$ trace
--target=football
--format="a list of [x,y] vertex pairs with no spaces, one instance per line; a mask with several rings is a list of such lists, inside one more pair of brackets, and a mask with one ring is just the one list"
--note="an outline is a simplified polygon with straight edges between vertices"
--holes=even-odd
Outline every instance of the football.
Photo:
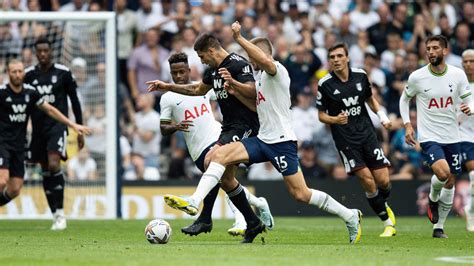
[[150,221],[147,225],[145,229],[145,236],[148,241],[152,244],[167,244],[171,236],[172,232],[171,225],[170,227],[169,223],[164,220],[160,219],[155,219]]

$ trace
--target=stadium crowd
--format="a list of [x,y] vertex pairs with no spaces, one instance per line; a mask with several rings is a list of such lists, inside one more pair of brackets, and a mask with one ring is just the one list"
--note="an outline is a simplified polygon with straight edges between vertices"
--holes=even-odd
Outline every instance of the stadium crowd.
[[[205,67],[192,47],[199,32],[207,31],[215,33],[227,51],[245,55],[233,41],[231,23],[237,20],[242,24],[242,35],[247,38],[266,35],[274,45],[275,57],[288,69],[291,79],[293,126],[299,140],[300,164],[306,178],[325,178],[344,179],[348,178],[340,161],[327,125],[319,122],[316,107],[317,83],[328,71],[327,48],[340,41],[347,42],[352,67],[362,68],[368,73],[372,86],[373,93],[385,108],[394,126],[389,132],[381,126],[376,114],[370,114],[380,140],[392,164],[391,179],[420,179],[431,176],[428,168],[422,164],[420,148],[407,145],[398,106],[400,96],[410,73],[426,63],[423,41],[429,35],[442,34],[448,38],[450,43],[447,63],[461,68],[461,54],[465,49],[474,48],[474,3],[467,1],[434,0],[430,1],[378,0],[301,0],[297,1],[253,0],[154,1],[150,0],[131,1],[123,0],[0,0],[0,8],[4,11],[60,11],[89,12],[113,10],[117,13],[118,47],[118,69],[120,80],[117,90],[121,102],[120,115],[120,144],[126,180],[150,180],[188,178],[198,178],[200,174],[187,154],[183,136],[175,133],[172,137],[162,137],[160,130],[159,94],[147,94],[145,81],[158,79],[171,82],[167,59],[171,53],[183,51],[188,54],[192,81],[200,80]],[[76,78],[87,125],[93,129],[93,134],[86,139],[87,147],[67,162],[68,178],[76,180],[93,180],[103,177],[105,152],[105,96],[104,29],[87,23],[69,22],[64,25],[54,22],[13,22],[0,24],[0,84],[7,82],[4,72],[5,60],[11,57],[20,57],[27,67],[36,63],[33,46],[35,38],[45,35],[52,40],[63,40],[57,47],[57,59],[70,68]],[[282,178],[270,163],[253,165],[247,173],[241,173],[253,180],[265,180]],[[67,60],[58,59],[65,57],[61,53],[70,42],[74,44]],[[215,119],[220,120],[218,106],[214,104]],[[416,111],[409,114],[416,124]],[[78,153],[70,149],[70,155]]]

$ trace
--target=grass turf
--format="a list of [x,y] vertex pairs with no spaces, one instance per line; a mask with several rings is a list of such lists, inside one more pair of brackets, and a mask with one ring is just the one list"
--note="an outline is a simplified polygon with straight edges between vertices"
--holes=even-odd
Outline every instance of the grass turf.
[[363,223],[363,233],[361,242],[354,246],[348,244],[348,236],[344,223],[336,218],[290,218],[276,217],[276,228],[265,235],[265,244],[258,236],[253,244],[241,245],[239,237],[230,237],[226,232],[232,221],[224,220],[215,221],[212,233],[193,237],[183,235],[180,231],[181,227],[189,224],[191,220],[171,220],[173,234],[169,243],[165,245],[153,245],[148,243],[143,234],[147,221],[68,221],[68,230],[61,232],[49,231],[50,221],[0,221],[0,265],[185,265],[364,265],[441,265],[449,263],[435,261],[434,257],[453,256],[474,256],[474,233],[468,233],[465,228],[465,222],[458,218],[448,218],[446,229],[449,239],[431,239],[431,226],[426,218],[397,218],[397,236],[390,239],[382,239],[378,237],[383,228],[377,218],[364,218]]

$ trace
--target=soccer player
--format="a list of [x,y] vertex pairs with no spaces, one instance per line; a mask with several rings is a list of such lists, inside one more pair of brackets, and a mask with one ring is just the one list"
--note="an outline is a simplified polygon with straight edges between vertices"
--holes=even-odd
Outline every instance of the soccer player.
[[20,191],[22,187],[25,170],[24,161],[26,138],[26,131],[28,119],[33,110],[37,108],[52,118],[72,128],[81,135],[90,133],[90,129],[72,122],[57,109],[44,100],[35,88],[22,82],[25,76],[23,62],[17,60],[13,60],[8,63],[7,68],[10,83],[0,86],[0,206],[3,206],[19,195]]
[[[249,100],[255,99],[256,95],[252,67],[244,58],[234,53],[228,53],[221,45],[215,36],[209,33],[204,33],[197,38],[194,47],[203,64],[211,66],[205,71],[202,82],[191,84],[170,84],[157,80],[147,82],[148,91],[163,90],[191,96],[206,95],[209,90],[213,89],[223,116],[222,130],[216,145],[222,145],[256,135],[259,127],[257,114],[247,106]],[[212,227],[212,210],[220,185],[215,183],[213,188],[204,199],[204,206],[200,215],[194,223],[186,228],[183,228],[183,232],[193,235],[210,231]],[[230,198],[239,211],[243,214],[247,224],[247,229],[265,227],[250,207],[243,190],[239,193],[233,194]],[[225,175],[231,177],[235,177],[236,166],[228,166]],[[197,209],[189,209],[189,214],[193,215],[197,214]],[[231,91],[226,90],[224,86],[233,86]],[[214,150],[210,150],[207,156],[209,159]],[[209,163],[205,160],[204,166]]]
[[[205,172],[204,160],[207,154],[217,141],[221,132],[221,124],[215,120],[210,104],[210,99],[215,98],[214,91],[210,90],[205,96],[187,96],[172,92],[166,92],[161,98],[160,105],[161,109],[160,124],[161,131],[163,135],[170,135],[177,131],[182,131],[184,135],[185,141],[191,156],[197,167],[203,172]],[[188,56],[184,53],[176,53],[171,55],[168,60],[170,65],[170,71],[173,82],[177,84],[191,84],[190,77],[190,68],[188,62]],[[262,197],[258,198],[251,194],[244,187],[249,203],[253,206],[257,207],[260,213],[260,217],[267,227],[274,226],[273,219],[266,199]],[[228,230],[229,235],[243,235],[246,228],[245,220],[241,213],[237,210],[229,199],[228,203],[235,215],[235,222],[233,227]]]
[[[409,103],[411,98],[416,96],[417,118],[417,137],[421,147],[424,158],[431,168],[434,174],[431,179],[431,184],[429,196],[429,206],[427,213],[429,220],[434,224],[432,237],[437,238],[448,238],[444,231],[444,223],[453,204],[455,176],[461,173],[461,158],[460,135],[456,111],[458,107],[463,113],[468,114],[474,109],[474,104],[466,75],[462,70],[451,65],[446,64],[445,59],[448,53],[448,42],[445,36],[435,35],[426,39],[425,43],[429,64],[410,74],[405,90],[400,99],[400,111],[406,131],[404,140],[409,144],[415,146],[414,130],[409,120]],[[459,105],[462,100],[463,104]]]
[[[66,149],[67,126],[59,123],[47,116],[43,112],[33,111],[31,115],[33,129],[30,147],[31,156],[30,161],[40,163],[42,169],[43,181],[43,186],[49,206],[53,215],[53,223],[50,230],[64,230],[67,226],[63,208],[64,196],[64,188],[65,182],[63,173],[61,169],[60,160],[67,160]],[[40,38],[35,42],[36,55],[39,63],[35,66],[30,67],[25,70],[25,82],[33,86],[41,95],[43,99],[55,107],[66,116],[68,116],[68,95],[70,100],[76,123],[83,124],[82,117],[81,107],[76,90],[77,86],[74,77],[69,69],[63,65],[52,62],[52,47],[50,42],[45,38]],[[84,148],[84,135],[78,135],[78,141],[79,149]]]
[[358,177],[370,206],[383,222],[384,230],[380,237],[391,237],[396,235],[395,225],[396,221],[393,212],[387,204],[387,199],[391,190],[388,168],[391,164],[385,156],[382,148],[377,139],[376,132],[372,123],[365,105],[367,103],[371,110],[378,115],[382,124],[386,128],[391,128],[391,123],[386,114],[380,109],[380,105],[372,94],[371,85],[364,70],[356,68],[350,68],[347,45],[343,43],[337,43],[328,50],[328,60],[332,70],[318,82],[317,104],[319,120],[324,123],[329,124],[336,147],[348,174],[354,174]]
[[[461,114],[459,118],[460,126],[461,147],[462,161],[468,173],[470,181],[471,196],[470,204],[465,207],[465,212],[468,231],[474,232],[474,162],[474,117]],[[468,79],[471,92],[474,90],[474,49],[467,49],[462,54],[462,61],[463,67]]]
[[[170,195],[176,202],[174,207],[180,209],[179,204],[184,203],[189,208],[197,208],[206,190],[210,190],[222,178],[222,187],[230,197],[242,191],[242,187],[234,177],[224,176],[225,166],[237,163],[256,163],[270,161],[277,170],[284,175],[284,180],[291,195],[298,201],[318,206],[320,209],[339,216],[345,221],[349,232],[350,243],[357,243],[361,235],[361,229],[360,224],[361,214],[359,210],[347,208],[322,191],[307,188],[303,174],[298,166],[297,143],[295,133],[291,127],[290,98],[290,80],[288,72],[282,64],[274,60],[272,56],[272,46],[268,38],[256,38],[251,41],[246,40],[240,33],[241,26],[237,21],[232,24],[233,35],[236,42],[244,48],[248,54],[254,68],[259,71],[257,85],[256,108],[261,126],[258,136],[244,139],[240,142],[234,142],[218,148],[211,156],[211,163],[202,178],[195,193],[188,199],[184,199]],[[265,228],[247,228],[243,243],[250,243]]]

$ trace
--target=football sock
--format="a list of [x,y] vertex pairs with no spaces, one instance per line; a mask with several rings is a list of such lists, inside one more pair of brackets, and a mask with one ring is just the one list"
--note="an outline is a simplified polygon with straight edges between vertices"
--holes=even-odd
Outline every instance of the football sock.
[[429,195],[429,197],[432,201],[436,202],[439,200],[440,192],[443,187],[447,181],[448,180],[443,181],[439,180],[437,176],[435,175],[433,175],[431,179],[431,187]]
[[64,199],[64,190],[65,184],[64,175],[62,171],[59,171],[59,172],[52,174],[50,178],[52,179],[53,185],[53,192],[55,196],[56,204],[56,209],[63,209]]
[[385,222],[386,220],[390,220],[388,216],[388,214],[386,210],[386,202],[382,195],[380,194],[378,190],[377,189],[375,193],[367,193],[366,191],[366,196],[370,206],[381,220]]
[[228,205],[234,214],[235,216],[235,224],[246,224],[245,219],[241,212],[237,209],[230,199],[226,193],[226,195],[225,197]]
[[212,219],[212,211],[220,188],[220,184],[216,184],[211,190],[205,197],[203,201],[203,208],[197,220],[198,221],[206,223],[211,223]]
[[392,184],[389,182],[387,187],[385,188],[378,187],[379,192],[385,200],[386,199],[390,196],[390,195],[392,187]]
[[248,201],[250,205],[255,207],[259,209],[263,207],[264,207],[262,203],[259,198],[258,198],[254,195],[250,193],[246,187],[242,186],[246,195]]
[[453,204],[453,202],[455,189],[454,187],[450,189],[444,188],[442,188],[440,193],[439,202],[438,208],[439,218],[438,222],[433,226],[433,229],[443,229],[444,225],[445,222]]
[[238,183],[237,187],[227,193],[227,194],[232,202],[236,207],[242,214],[244,217],[247,224],[247,228],[251,228],[254,227],[260,223],[260,220],[253,211],[250,206],[244,191],[243,187],[239,184]]
[[470,208],[469,207],[470,213],[474,213],[474,181],[474,170],[469,172],[470,184],[470,193],[471,197]]
[[47,201],[51,211],[54,214],[56,211],[56,200],[54,190],[54,182],[51,177],[49,172],[44,172],[42,173],[43,179],[43,186]]
[[[194,193],[191,198],[198,206],[204,198],[208,195],[211,190],[215,189],[219,182],[225,170],[225,166],[214,162],[211,162],[208,168],[203,175]],[[214,203],[215,199],[214,197],[212,204]]]
[[327,212],[338,216],[347,222],[351,219],[354,214],[354,212],[338,202],[325,192],[313,189],[310,189],[312,194],[310,199],[309,204],[315,205],[322,210]]
[[0,194],[0,206],[6,205],[6,204],[12,200],[8,195],[7,192],[7,187],[5,187],[3,191]]

